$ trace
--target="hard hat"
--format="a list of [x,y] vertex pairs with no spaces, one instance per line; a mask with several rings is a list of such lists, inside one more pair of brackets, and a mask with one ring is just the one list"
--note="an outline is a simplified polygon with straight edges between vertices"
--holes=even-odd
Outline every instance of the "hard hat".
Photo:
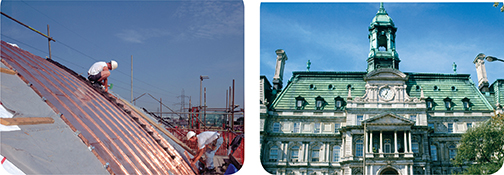
[[196,133],[192,131],[189,131],[187,134],[187,140],[189,140],[191,138],[196,135]]
[[116,61],[112,60],[111,60],[110,64],[111,63],[112,70],[116,69],[118,67],[118,63]]

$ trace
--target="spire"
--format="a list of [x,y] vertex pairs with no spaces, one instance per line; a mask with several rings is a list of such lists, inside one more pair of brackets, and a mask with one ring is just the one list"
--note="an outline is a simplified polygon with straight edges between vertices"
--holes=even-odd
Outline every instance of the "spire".
[[385,9],[384,10],[383,2],[381,2],[380,5],[380,7],[377,13],[377,15],[388,15]]

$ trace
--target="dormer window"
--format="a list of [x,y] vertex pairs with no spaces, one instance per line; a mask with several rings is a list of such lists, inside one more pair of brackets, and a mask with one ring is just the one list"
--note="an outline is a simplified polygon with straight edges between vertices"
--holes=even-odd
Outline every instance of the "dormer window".
[[318,110],[322,110],[326,103],[324,99],[325,98],[320,97],[322,96],[317,96],[319,97],[315,98],[316,102],[316,109]]
[[471,108],[470,103],[470,99],[469,99],[466,97],[463,99],[462,100],[464,110],[470,110],[470,106]]
[[343,110],[344,108],[345,105],[346,107],[346,103],[342,97],[338,96],[334,99],[335,101],[335,109],[338,110]]
[[297,97],[296,98],[296,109],[300,110],[303,109],[306,103],[305,99],[303,97],[299,96]]
[[452,104],[452,100],[448,97],[444,99],[443,99],[446,110],[452,110],[453,105]]
[[434,105],[433,100],[432,98],[428,97],[429,98],[425,99],[426,103],[426,106],[427,110],[432,110]]

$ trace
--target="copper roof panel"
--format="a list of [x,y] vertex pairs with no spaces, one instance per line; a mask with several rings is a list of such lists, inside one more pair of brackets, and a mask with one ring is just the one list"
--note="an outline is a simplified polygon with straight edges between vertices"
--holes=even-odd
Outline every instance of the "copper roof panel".
[[35,91],[39,93],[53,109],[56,113],[60,113],[63,120],[73,129],[89,148],[107,168],[111,174],[194,174],[190,167],[176,151],[161,136],[146,122],[134,112],[127,112],[122,101],[115,101],[115,97],[107,93],[103,94],[93,88],[80,76],[68,69],[25,51],[2,41],[1,52],[2,61],[8,66],[16,70],[21,78],[32,86]]

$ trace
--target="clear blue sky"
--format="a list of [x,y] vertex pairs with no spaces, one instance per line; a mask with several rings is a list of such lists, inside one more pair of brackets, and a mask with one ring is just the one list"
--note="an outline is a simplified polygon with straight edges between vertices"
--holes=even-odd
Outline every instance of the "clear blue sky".
[[[284,86],[292,75],[292,71],[305,71],[307,60],[311,61],[311,71],[366,71],[366,61],[369,51],[368,27],[381,5],[377,2],[372,3],[262,3],[260,9],[260,58],[260,74],[266,76],[271,82],[275,69],[276,49],[284,49],[288,57],[285,67],[284,80]],[[400,61],[399,70],[406,72],[437,73],[453,73],[452,64],[457,63],[457,74],[470,74],[473,81],[477,83],[476,66],[472,63],[478,52],[504,59],[504,13],[498,8],[493,7],[494,2],[477,3],[384,3],[384,7],[398,29],[396,35],[396,46]],[[504,79],[504,62],[485,62],[490,84],[497,79]]]
[[[244,101],[244,23],[243,2],[238,0],[216,1],[149,1],[145,2],[131,1],[25,1],[10,1],[2,0],[1,11],[26,24],[46,34],[48,25],[50,25],[50,34],[57,42],[51,42],[53,59],[59,62],[80,74],[87,76],[87,71],[94,62],[116,60],[119,64],[118,69],[114,70],[108,82],[114,84],[112,91],[130,101],[130,78],[131,56],[133,56],[133,94],[134,98],[148,92],[174,110],[180,109],[181,95],[183,89],[192,99],[192,106],[199,106],[200,84],[199,75],[207,75],[211,78],[203,81],[203,87],[207,87],[207,106],[215,108],[225,108],[226,93],[235,78],[235,103],[243,107]],[[17,44],[21,48],[44,58],[48,55],[47,39],[3,16],[1,16],[1,37],[4,41]],[[144,107],[152,111],[157,111],[160,104],[146,94],[137,101],[137,106]],[[185,98],[187,108],[190,99]],[[163,111],[169,110],[163,107]]]

